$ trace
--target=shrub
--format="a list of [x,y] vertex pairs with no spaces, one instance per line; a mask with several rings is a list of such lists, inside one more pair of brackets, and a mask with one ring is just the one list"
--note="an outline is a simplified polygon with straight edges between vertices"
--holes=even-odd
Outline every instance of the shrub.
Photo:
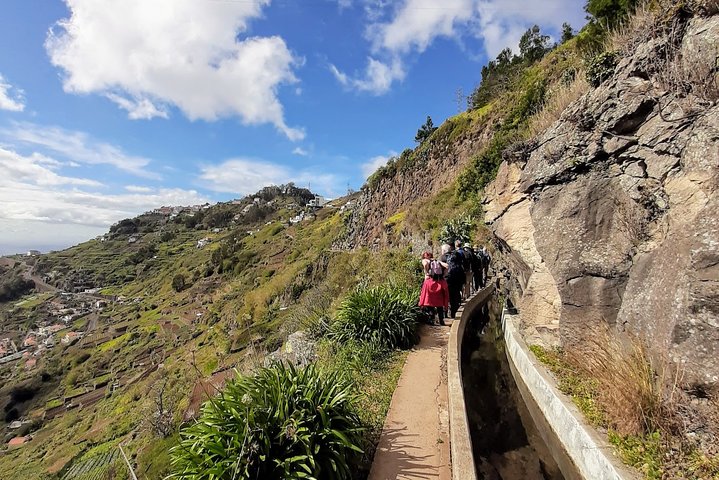
[[592,86],[597,87],[602,83],[613,75],[618,61],[619,55],[617,51],[608,51],[596,55],[587,63],[586,74],[587,80]]
[[178,273],[173,277],[172,284],[173,289],[178,292],[182,291],[185,288],[186,284],[186,280],[184,275],[180,273]]
[[174,472],[170,478],[189,479],[223,478],[248,479],[351,478],[350,461],[355,452],[360,453],[361,432],[360,421],[354,407],[355,397],[350,393],[351,384],[342,373],[324,373],[312,365],[302,368],[276,364],[260,369],[255,376],[241,376],[229,383],[220,396],[207,402],[203,407],[199,421],[180,432],[180,444],[171,451]]
[[356,340],[374,343],[375,345],[391,349],[398,348],[408,348],[415,344],[417,340],[416,328],[420,310],[417,304],[419,293],[411,289],[385,285],[361,288],[348,295],[339,308],[336,320],[330,326],[330,335],[342,343],[352,340]]
[[471,236],[471,232],[474,226],[472,219],[468,216],[464,215],[450,220],[442,227],[439,240],[445,243],[454,243],[455,240],[460,240],[464,243],[470,241]]
[[593,20],[606,27],[612,28],[616,26],[626,19],[628,15],[632,12],[637,3],[637,0],[588,0],[585,7],[587,13],[593,16]]

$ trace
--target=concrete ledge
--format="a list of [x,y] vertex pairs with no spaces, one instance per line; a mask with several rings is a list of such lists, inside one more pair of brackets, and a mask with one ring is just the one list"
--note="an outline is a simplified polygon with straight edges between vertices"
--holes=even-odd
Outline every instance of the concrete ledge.
[[488,286],[471,297],[467,301],[458,311],[456,317],[451,326],[447,357],[448,394],[450,429],[450,449],[453,480],[476,480],[477,478],[465,403],[461,367],[461,351],[463,338],[469,321],[477,309],[482,307],[491,297],[494,290],[494,286]]
[[[578,408],[557,388],[556,383],[544,366],[538,361],[519,334],[517,327],[519,315],[509,315],[506,310],[501,313],[508,360],[518,388],[526,403],[537,407],[534,412],[530,409],[531,416],[540,415],[544,418],[535,418],[535,423],[548,426],[573,465],[569,466],[584,479],[619,480],[640,478],[619,461],[614,455],[611,445],[597,433],[594,428],[587,424]],[[560,467],[567,478],[576,478],[577,473],[567,473],[560,462]]]

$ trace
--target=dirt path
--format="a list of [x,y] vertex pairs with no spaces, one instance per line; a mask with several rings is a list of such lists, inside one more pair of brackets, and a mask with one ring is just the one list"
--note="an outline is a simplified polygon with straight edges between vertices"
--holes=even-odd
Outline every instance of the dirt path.
[[449,327],[438,327],[422,326],[420,343],[408,356],[390,406],[368,480],[418,479],[430,479],[449,480],[451,476],[449,441],[447,386],[445,365]]

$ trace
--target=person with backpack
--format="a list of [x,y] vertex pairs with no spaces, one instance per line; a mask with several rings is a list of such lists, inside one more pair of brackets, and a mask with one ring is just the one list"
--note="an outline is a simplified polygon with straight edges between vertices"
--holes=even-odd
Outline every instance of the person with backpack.
[[449,313],[451,318],[454,319],[462,300],[461,296],[465,278],[462,255],[453,249],[452,245],[445,243],[442,247],[442,255],[439,260],[443,262],[449,267],[446,276],[449,293],[449,299],[450,309]]
[[419,306],[434,319],[435,311],[440,325],[445,326],[444,315],[446,309],[449,308],[449,291],[445,275],[448,270],[447,264],[433,258],[433,254],[429,251],[425,251],[422,255],[422,263],[424,274],[424,280],[420,295]]
[[473,289],[473,265],[475,261],[475,254],[470,244],[465,242],[462,249],[464,257],[464,262],[463,264],[465,272],[464,297],[468,299],[471,294]]
[[475,291],[478,291],[485,286],[485,280],[483,276],[484,268],[484,257],[483,253],[481,249],[475,245],[473,249],[475,253],[474,260],[472,267]]
[[483,246],[481,250],[483,257],[483,273],[485,284],[488,280],[488,273],[491,261],[491,256],[488,250],[487,250],[486,246]]
[[[454,251],[460,258],[460,262],[464,271],[467,263],[467,259],[463,249],[462,248],[462,243],[460,239],[456,239],[453,245],[454,247]],[[463,301],[469,296],[465,293],[464,282],[463,280],[461,290],[461,297]]]

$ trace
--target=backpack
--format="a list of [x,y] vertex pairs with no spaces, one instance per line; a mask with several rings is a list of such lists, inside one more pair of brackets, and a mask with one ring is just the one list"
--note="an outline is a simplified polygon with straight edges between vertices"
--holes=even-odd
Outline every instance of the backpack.
[[429,265],[429,269],[430,273],[433,277],[437,277],[438,275],[440,278],[443,274],[443,268],[441,264],[438,260],[431,260]]
[[481,260],[482,268],[488,268],[490,262],[490,258],[488,254],[485,252],[481,250],[477,251],[479,257]]
[[446,262],[448,265],[450,271],[452,270],[459,269],[463,270],[463,258],[461,254],[457,250],[453,250],[446,254]]
[[463,265],[465,271],[469,271],[472,269],[472,265],[475,261],[475,256],[471,250],[467,247],[465,247],[462,252],[464,258]]
[[474,252],[474,254],[472,262],[472,270],[476,272],[482,271],[484,263],[484,258],[482,253],[481,250],[477,250],[479,251]]

